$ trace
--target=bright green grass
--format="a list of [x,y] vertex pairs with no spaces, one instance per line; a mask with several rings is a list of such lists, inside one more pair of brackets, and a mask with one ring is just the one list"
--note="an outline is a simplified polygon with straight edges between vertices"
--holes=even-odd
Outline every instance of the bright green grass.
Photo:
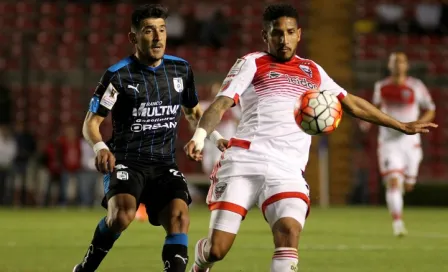
[[[301,240],[300,265],[300,272],[352,272],[367,271],[420,272],[448,271],[448,209],[407,209],[405,215],[409,236],[401,239],[392,237],[390,220],[385,209],[369,208],[334,208],[327,210],[313,208]],[[64,210],[0,210],[0,272],[71,272],[73,265],[80,261],[90,241],[93,230],[99,219],[104,213],[100,210],[90,211]],[[162,271],[161,252],[164,236],[162,229],[149,226],[145,223],[134,222],[128,230],[121,237],[102,265],[99,271],[107,272]],[[268,271],[273,249],[269,229],[257,210],[253,210],[244,222],[234,247],[224,261],[215,265],[214,272],[251,271],[255,272]],[[194,255],[192,250],[197,239],[207,234],[209,213],[203,208],[193,207],[191,214],[190,251],[190,265]]]

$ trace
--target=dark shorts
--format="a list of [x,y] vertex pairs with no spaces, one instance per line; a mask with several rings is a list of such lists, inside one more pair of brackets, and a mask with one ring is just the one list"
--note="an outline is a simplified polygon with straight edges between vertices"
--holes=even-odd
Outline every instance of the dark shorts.
[[158,214],[164,208],[174,199],[183,199],[189,206],[191,199],[186,180],[182,173],[178,169],[177,164],[155,164],[151,162],[146,162],[144,166],[141,163],[117,161],[116,166],[113,173],[104,176],[104,186],[105,196],[102,202],[102,206],[107,208],[107,203],[109,199],[118,194],[131,194],[137,199],[137,208],[140,203],[145,204],[150,224],[155,226],[159,226]]

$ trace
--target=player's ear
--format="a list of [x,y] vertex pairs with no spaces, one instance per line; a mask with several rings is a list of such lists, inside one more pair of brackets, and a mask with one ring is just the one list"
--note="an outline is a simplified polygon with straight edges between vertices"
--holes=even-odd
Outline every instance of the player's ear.
[[264,28],[261,32],[262,38],[265,43],[268,43],[267,34],[267,32]]
[[137,45],[137,40],[136,33],[132,32],[129,32],[128,34],[128,38],[130,43],[135,45],[136,43]]
[[299,28],[297,29],[298,43],[301,39],[301,33],[302,35],[301,31],[301,28]]

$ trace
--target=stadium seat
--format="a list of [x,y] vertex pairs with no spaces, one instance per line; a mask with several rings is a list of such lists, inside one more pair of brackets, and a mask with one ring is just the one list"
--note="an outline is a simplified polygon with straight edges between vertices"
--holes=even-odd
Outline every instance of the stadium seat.
[[42,15],[51,16],[56,16],[60,14],[58,6],[58,3],[52,2],[42,2],[40,6],[40,12]]
[[7,15],[1,15],[0,18],[0,24],[2,28],[2,29],[7,30],[11,30],[11,31],[15,28],[16,24],[15,21],[15,17],[14,17],[9,14]]
[[96,16],[90,18],[88,23],[89,27],[92,31],[105,32],[111,32],[112,30],[112,24],[111,20],[108,19],[110,18],[103,16]]
[[132,4],[126,3],[118,3],[116,6],[116,13],[118,16],[122,16],[128,18],[132,13],[134,9],[134,7]]
[[92,46],[97,46],[107,44],[109,43],[109,36],[106,34],[100,31],[98,32],[93,32],[88,35],[88,41],[91,45]]
[[25,29],[30,30],[35,28],[35,24],[34,19],[32,16],[26,15],[20,15],[16,17],[15,22],[15,27],[19,29]]
[[122,33],[118,32],[113,35],[113,42],[115,45],[119,45],[121,46],[126,45],[130,45],[127,33]]
[[15,13],[15,7],[13,2],[2,1],[1,3],[0,1],[0,17],[3,17],[5,15],[10,15]]
[[79,16],[85,16],[83,15],[87,12],[86,11],[85,7],[79,4],[73,3],[67,3],[64,9],[66,16],[78,16],[79,19]]
[[79,32],[87,27],[84,21],[78,19],[80,18],[75,16],[71,17],[72,16],[64,18],[63,25],[64,28],[70,31],[75,31],[79,33]]
[[90,11],[91,15],[100,17],[104,17],[105,14],[114,14],[114,12],[112,10],[111,5],[110,5],[106,3],[94,3],[90,5]]

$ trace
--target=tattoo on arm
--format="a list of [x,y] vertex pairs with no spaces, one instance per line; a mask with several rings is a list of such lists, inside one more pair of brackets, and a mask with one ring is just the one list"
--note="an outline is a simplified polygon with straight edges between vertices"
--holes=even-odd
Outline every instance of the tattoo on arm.
[[199,126],[207,131],[207,135],[211,133],[219,123],[225,111],[232,107],[234,103],[234,100],[228,97],[222,96],[218,96],[215,100],[210,106],[204,113],[199,123]]

